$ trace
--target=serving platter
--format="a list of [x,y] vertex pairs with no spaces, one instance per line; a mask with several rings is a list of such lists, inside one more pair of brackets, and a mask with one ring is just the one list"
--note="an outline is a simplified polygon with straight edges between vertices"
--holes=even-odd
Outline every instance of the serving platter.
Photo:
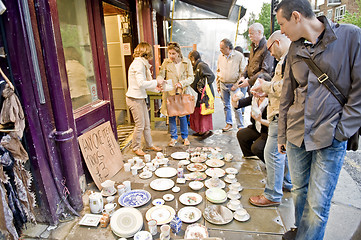
[[206,207],[203,213],[203,217],[209,222],[213,224],[220,225],[226,224],[232,221],[233,219],[233,212],[226,207],[225,207],[221,205],[210,205]]
[[146,220],[148,221],[152,219],[154,219],[157,221],[157,225],[161,225],[169,223],[174,217],[176,213],[174,209],[171,207],[167,205],[159,205],[151,208],[146,212]]
[[177,215],[181,220],[182,222],[189,223],[193,223],[197,221],[201,218],[202,214],[201,210],[195,207],[184,207],[179,210]]
[[150,186],[153,190],[162,191],[168,190],[172,188],[175,184],[173,180],[169,179],[163,179],[165,178],[157,179],[153,180],[150,184]]
[[204,172],[210,177],[216,177],[220,178],[224,176],[225,175],[225,171],[223,169],[219,168],[209,168]]
[[159,177],[166,178],[175,177],[173,176],[177,175],[177,169],[176,169],[172,167],[164,167],[160,168],[155,171],[155,175]]
[[179,200],[182,204],[190,206],[194,206],[197,205],[202,202],[203,199],[202,196],[196,193],[192,192],[188,192],[186,193],[182,193],[184,194],[180,195]]
[[137,207],[142,206],[149,202],[150,198],[151,200],[151,195],[148,191],[140,189],[136,189],[138,190],[132,190],[129,192],[122,194],[118,199],[119,204],[124,207]]

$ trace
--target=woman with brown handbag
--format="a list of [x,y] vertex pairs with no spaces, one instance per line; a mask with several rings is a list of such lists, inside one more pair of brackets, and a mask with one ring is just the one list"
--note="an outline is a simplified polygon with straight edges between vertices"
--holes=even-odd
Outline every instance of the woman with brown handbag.
[[[162,114],[168,116],[166,100],[168,96],[174,95],[178,92],[184,93],[188,93],[190,91],[189,87],[192,83],[194,79],[192,65],[189,59],[183,57],[181,51],[180,45],[175,42],[169,43],[167,48],[168,54],[168,58],[164,60],[163,64],[161,66],[159,74],[157,77],[157,80],[166,80],[165,86],[163,87],[163,91],[161,111]],[[169,125],[170,129],[171,139],[168,145],[173,147],[177,142],[178,137],[177,133],[176,116],[169,116]],[[179,116],[180,124],[181,136],[183,140],[184,145],[188,146],[190,143],[188,139],[188,122],[186,116]]]

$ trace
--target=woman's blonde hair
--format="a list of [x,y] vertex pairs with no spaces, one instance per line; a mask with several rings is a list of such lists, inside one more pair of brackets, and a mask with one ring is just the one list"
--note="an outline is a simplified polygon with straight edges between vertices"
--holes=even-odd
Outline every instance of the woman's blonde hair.
[[167,44],[169,45],[167,47],[168,52],[170,50],[174,50],[179,54],[180,58],[183,58],[180,45],[176,42],[171,42]]
[[137,45],[137,46],[134,50],[133,58],[134,57],[143,57],[149,60],[153,58],[153,53],[152,48],[150,44],[146,42],[142,42]]

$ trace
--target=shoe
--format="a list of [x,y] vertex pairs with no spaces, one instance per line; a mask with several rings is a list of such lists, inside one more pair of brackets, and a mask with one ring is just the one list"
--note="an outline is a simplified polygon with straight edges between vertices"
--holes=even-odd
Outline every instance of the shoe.
[[162,148],[154,146],[153,146],[148,149],[151,150],[158,152],[162,151]]
[[297,228],[291,228],[290,230],[285,233],[282,237],[282,240],[294,240],[296,237],[297,232]]
[[144,156],[145,154],[142,149],[136,149],[138,150],[133,150],[134,153],[139,156]]
[[284,187],[282,188],[283,192],[291,192],[291,189]]
[[174,147],[177,142],[177,139],[173,139],[173,137],[168,144],[168,146],[173,147]]
[[190,144],[190,140],[189,142],[188,138],[187,138],[183,140],[183,142],[185,146],[189,146]]
[[192,136],[201,136],[204,135],[197,132],[195,133],[193,133]]
[[227,124],[222,130],[223,132],[227,132],[231,130],[232,129],[232,125],[231,124]]
[[255,206],[262,207],[279,206],[280,204],[280,202],[274,202],[269,200],[263,195],[259,195],[257,196],[252,196],[249,198],[249,202],[253,205]]
[[213,132],[211,131],[209,131],[207,132],[200,137],[203,139],[205,139],[213,135]]

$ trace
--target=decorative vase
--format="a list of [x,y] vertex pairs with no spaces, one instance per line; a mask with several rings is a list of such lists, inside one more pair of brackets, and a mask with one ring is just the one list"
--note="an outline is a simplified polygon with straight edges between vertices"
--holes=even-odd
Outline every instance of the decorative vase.
[[177,233],[181,230],[182,222],[180,218],[176,215],[175,216],[172,220],[171,219],[170,225],[173,233]]

